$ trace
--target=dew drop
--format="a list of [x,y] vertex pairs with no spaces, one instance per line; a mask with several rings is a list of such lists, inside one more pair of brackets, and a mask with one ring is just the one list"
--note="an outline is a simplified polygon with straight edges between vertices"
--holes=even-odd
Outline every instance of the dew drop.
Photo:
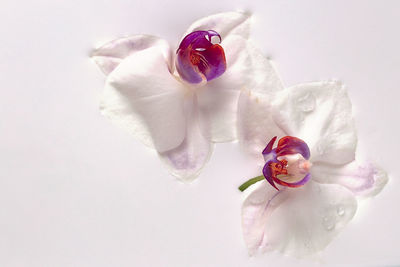
[[337,207],[337,213],[339,216],[343,216],[345,214],[345,210],[343,206],[341,206],[341,205]]
[[315,96],[311,93],[307,93],[307,94],[297,99],[297,104],[299,109],[304,112],[311,112],[315,109],[316,101]]
[[333,230],[335,226],[336,223],[334,217],[330,216],[325,216],[322,223],[324,228],[328,231]]

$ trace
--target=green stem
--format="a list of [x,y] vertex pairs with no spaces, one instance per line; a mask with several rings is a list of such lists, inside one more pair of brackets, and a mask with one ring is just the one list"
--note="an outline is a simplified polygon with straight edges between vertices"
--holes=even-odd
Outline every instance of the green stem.
[[261,175],[250,179],[241,185],[238,189],[243,192],[245,190],[250,186],[255,183],[264,179],[265,179],[263,175]]

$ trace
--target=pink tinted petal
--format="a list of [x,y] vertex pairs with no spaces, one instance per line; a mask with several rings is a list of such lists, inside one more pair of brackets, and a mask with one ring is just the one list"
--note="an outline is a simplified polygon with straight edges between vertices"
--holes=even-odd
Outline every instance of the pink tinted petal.
[[272,187],[264,180],[256,183],[248,188],[245,192],[245,199],[242,208],[242,226],[243,236],[250,255],[254,255],[258,251],[259,247],[262,242],[264,237],[265,225],[270,215],[274,210],[284,199],[279,196],[284,191],[278,191]]
[[351,192],[339,185],[324,185],[310,181],[302,187],[294,189],[288,187],[284,190],[272,192],[273,188],[264,181],[251,186],[249,194],[243,203],[242,212],[242,225],[244,237],[250,254],[272,250],[279,251],[286,255],[300,257],[310,255],[323,250],[354,216],[357,208],[357,203]]
[[211,156],[213,149],[213,144],[204,138],[199,129],[196,103],[196,99],[191,98],[186,100],[185,111],[187,115],[187,124],[185,139],[179,146],[171,150],[159,154],[162,160],[167,166],[170,172],[180,180],[184,182],[192,182],[198,175]]
[[172,70],[171,66],[172,58],[172,53],[167,42],[157,37],[148,35],[135,35],[128,37],[120,38],[109,42],[102,46],[94,50],[91,55],[92,58],[103,72],[103,73],[107,75],[113,71],[122,61],[124,59],[135,53],[139,52],[148,48],[156,46],[161,48],[168,64],[168,68]]
[[376,195],[382,190],[388,181],[387,173],[380,168],[371,163],[364,163],[362,164],[356,161],[354,161],[348,164],[338,166],[321,163],[317,163],[312,166],[311,171],[314,180],[320,183],[335,184],[339,184],[347,188],[357,195],[367,197]]

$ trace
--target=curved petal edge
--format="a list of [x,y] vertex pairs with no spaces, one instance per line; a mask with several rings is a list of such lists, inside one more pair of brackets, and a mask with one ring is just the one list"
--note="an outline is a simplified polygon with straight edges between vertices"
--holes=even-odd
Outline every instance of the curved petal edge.
[[124,59],[137,52],[156,46],[160,47],[162,49],[167,62],[168,62],[168,67],[172,73],[173,69],[172,63],[172,52],[167,42],[164,40],[154,36],[148,35],[132,35],[134,36],[125,37],[113,40],[103,45],[91,52],[91,57],[99,67],[104,74],[107,75],[111,73]]

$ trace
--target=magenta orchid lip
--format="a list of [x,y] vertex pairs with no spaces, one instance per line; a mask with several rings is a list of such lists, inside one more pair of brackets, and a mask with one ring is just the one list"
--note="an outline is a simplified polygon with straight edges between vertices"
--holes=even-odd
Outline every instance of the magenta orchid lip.
[[263,168],[263,174],[266,180],[275,188],[279,190],[275,184],[276,183],[283,186],[292,187],[298,187],[304,185],[311,177],[309,171],[311,164],[309,161],[310,155],[310,151],[308,145],[302,140],[296,137],[288,136],[283,137],[279,140],[276,148],[272,148],[277,138],[275,135],[270,141],[265,148],[262,153],[266,162]]
[[288,187],[299,187],[305,184],[310,180],[311,176],[309,171],[312,164],[309,160],[310,156],[310,150],[307,144],[302,140],[296,137],[288,136],[283,137],[279,140],[276,148],[273,148],[275,142],[277,138],[277,135],[271,139],[262,152],[265,162],[263,169],[263,175],[250,179],[239,187],[239,191],[243,191],[253,184],[264,179],[268,181],[268,183],[276,189],[279,190],[276,184]]
[[[195,84],[212,80],[222,75],[226,69],[226,62],[224,50],[219,44],[221,41],[221,36],[216,32],[212,30],[206,31],[195,31],[185,36],[176,52],[177,56],[176,61],[176,68],[181,78],[188,83]],[[214,43],[216,38],[218,42]]]

